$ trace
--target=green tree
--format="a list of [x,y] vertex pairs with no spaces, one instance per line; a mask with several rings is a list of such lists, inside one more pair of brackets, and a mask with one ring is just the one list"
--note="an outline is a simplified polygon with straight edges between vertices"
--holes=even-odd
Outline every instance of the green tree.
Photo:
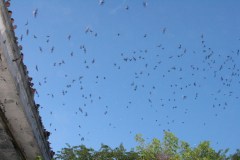
[[135,138],[135,139],[139,144],[136,148],[136,149],[138,152],[140,157],[138,158],[140,159],[144,159],[142,160],[149,159],[154,160],[157,155],[160,154],[161,154],[162,150],[160,142],[158,139],[154,138],[150,144],[146,144],[144,139],[143,138],[141,134],[137,134]]
[[69,160],[91,160],[93,153],[94,155],[94,150],[91,148],[87,148],[87,147],[83,145],[77,146],[73,146],[73,147],[68,144],[66,144],[67,146],[67,148],[64,148],[56,154],[56,159]]
[[227,160],[226,154],[228,150],[222,151],[221,150],[217,152],[212,148],[210,146],[210,142],[208,141],[201,142],[196,148],[191,148],[189,144],[187,142],[181,141],[172,133],[170,132],[165,132],[165,133],[162,144],[158,139],[153,139],[151,143],[147,144],[146,144],[144,139],[143,139],[141,134],[138,134],[135,138],[136,140],[139,144],[136,148],[140,156],[140,160]]
[[60,151],[59,151],[55,157],[55,159],[66,160],[137,160],[138,156],[138,154],[132,150],[129,152],[128,153],[122,144],[114,149],[113,149],[107,145],[102,144],[100,149],[97,151],[91,148],[87,148],[86,146],[82,145],[78,146],[74,146],[72,147],[68,144],[67,143],[67,148],[64,148]]
[[237,149],[236,154],[235,152],[232,156],[231,154],[231,160],[240,160],[240,149]]
[[204,141],[198,144],[196,147],[192,148],[187,142],[181,141],[171,132],[165,132],[164,137],[161,143],[159,139],[155,138],[150,142],[148,144],[140,133],[136,135],[135,139],[138,143],[136,150],[132,149],[131,151],[127,151],[121,143],[118,147],[113,149],[107,145],[102,144],[99,150],[95,150],[91,148],[87,148],[87,147],[83,145],[77,146],[71,146],[67,143],[67,147],[58,152],[54,159],[59,160],[240,160],[240,150],[237,150],[233,155],[227,156],[228,149],[224,150],[216,151],[211,147],[209,141]]

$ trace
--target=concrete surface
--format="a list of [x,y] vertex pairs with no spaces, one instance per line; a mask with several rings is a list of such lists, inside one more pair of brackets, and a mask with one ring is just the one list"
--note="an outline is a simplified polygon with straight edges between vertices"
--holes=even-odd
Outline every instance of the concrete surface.
[[26,72],[27,71],[23,64],[21,60],[14,61],[12,60],[19,59],[21,51],[19,49],[18,45],[17,40],[15,36],[14,30],[10,20],[10,16],[8,15],[8,11],[4,4],[4,0],[0,0],[0,160],[17,160],[21,159],[34,160],[36,156],[40,155],[46,160],[51,159],[51,150],[42,124],[34,100],[34,96],[31,92],[28,82],[28,76]]

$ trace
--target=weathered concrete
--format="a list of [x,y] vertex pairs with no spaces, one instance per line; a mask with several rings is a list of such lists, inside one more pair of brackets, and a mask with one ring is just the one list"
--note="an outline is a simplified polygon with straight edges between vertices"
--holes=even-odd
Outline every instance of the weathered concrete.
[[0,0],[0,160],[17,160],[22,159],[33,160],[37,155],[41,155],[45,160],[51,159],[51,152],[47,138],[38,113],[31,88],[29,85],[29,78],[27,74],[27,70],[19,57],[20,57],[21,52],[20,52],[8,11],[4,4],[4,0]]
[[23,159],[23,157],[19,151],[18,153],[17,145],[16,147],[11,136],[11,133],[8,133],[8,129],[5,125],[6,122],[4,122],[4,116],[1,112],[0,114],[1,115],[0,120],[0,157],[1,157],[0,159],[6,160],[8,159],[19,160]]

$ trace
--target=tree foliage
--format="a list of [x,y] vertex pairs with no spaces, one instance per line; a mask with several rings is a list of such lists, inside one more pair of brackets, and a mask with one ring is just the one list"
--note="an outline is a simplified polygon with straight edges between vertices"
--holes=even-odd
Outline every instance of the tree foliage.
[[135,139],[138,144],[135,149],[136,150],[127,151],[122,144],[117,147],[113,149],[107,145],[102,144],[99,150],[95,150],[91,148],[87,148],[85,145],[75,146],[71,146],[67,143],[67,147],[58,152],[55,157],[56,160],[240,160],[240,150],[237,150],[236,153],[229,156],[227,156],[228,149],[224,150],[216,151],[211,147],[209,141],[205,141],[201,142],[195,147],[191,147],[187,142],[181,141],[171,132],[165,132],[165,134],[162,143],[159,139],[155,138],[149,143],[147,143],[141,134],[136,135]]
[[133,160],[138,158],[138,154],[132,150],[133,151],[126,151],[126,150],[122,144],[114,149],[113,149],[107,145],[102,144],[100,149],[97,151],[96,151],[91,148],[87,148],[87,147],[83,145],[71,147],[68,143],[67,145],[68,146],[67,148],[63,148],[56,156],[55,159],[68,160]]

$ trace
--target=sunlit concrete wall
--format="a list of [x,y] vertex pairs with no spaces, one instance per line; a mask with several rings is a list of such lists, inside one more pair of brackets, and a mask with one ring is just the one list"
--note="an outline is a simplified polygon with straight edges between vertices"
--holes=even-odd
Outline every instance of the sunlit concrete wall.
[[[5,140],[7,141],[8,154],[10,160],[21,159],[25,159],[32,160],[39,155],[43,157],[43,159],[47,160],[51,159],[52,153],[49,146],[49,142],[47,141],[48,135],[43,127],[36,105],[34,101],[34,94],[32,89],[29,85],[29,79],[26,66],[23,63],[21,59],[21,51],[14,33],[14,28],[11,22],[11,18],[9,14],[6,6],[4,0],[0,0],[0,118],[0,156],[7,153],[3,146],[1,142]],[[0,160],[4,160],[1,156]]]

